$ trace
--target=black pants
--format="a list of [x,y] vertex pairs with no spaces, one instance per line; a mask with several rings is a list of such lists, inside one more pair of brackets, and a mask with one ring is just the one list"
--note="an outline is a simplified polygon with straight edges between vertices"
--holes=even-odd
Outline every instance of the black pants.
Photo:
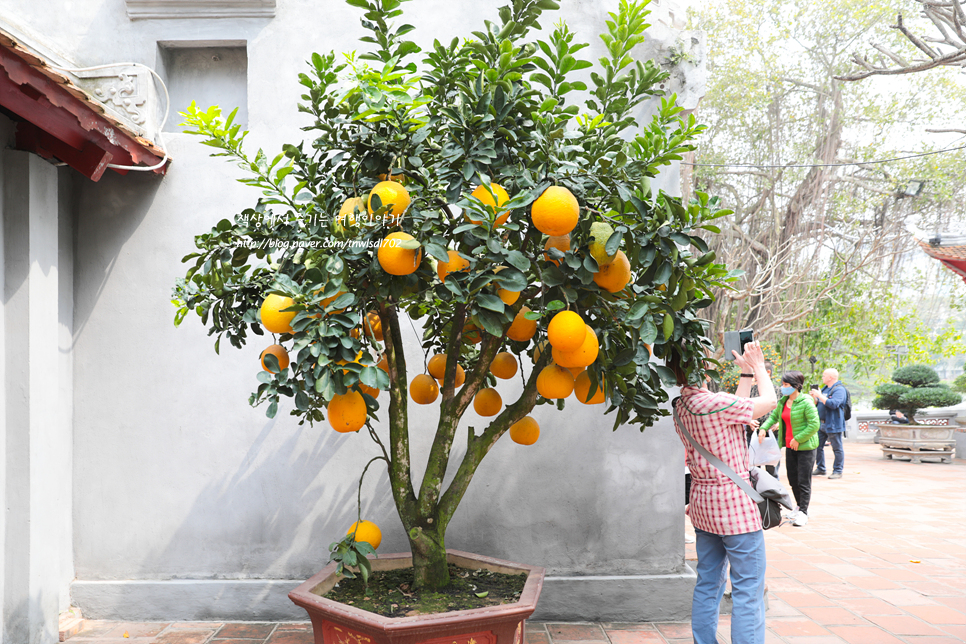
[[786,470],[789,483],[799,509],[807,514],[811,491],[811,478],[816,456],[816,450],[798,451],[786,448]]

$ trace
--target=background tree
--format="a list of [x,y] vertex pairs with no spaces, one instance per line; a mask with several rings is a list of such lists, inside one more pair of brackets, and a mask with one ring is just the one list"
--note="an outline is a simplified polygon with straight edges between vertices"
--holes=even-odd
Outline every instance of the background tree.
[[[175,288],[176,324],[194,310],[213,335],[239,347],[264,327],[278,336],[264,359],[252,404],[267,403],[267,415],[275,416],[282,396],[294,399],[293,415],[347,432],[366,427],[388,469],[392,495],[412,548],[417,587],[439,588],[449,581],[444,548],[447,526],[485,455],[504,434],[525,445],[536,440],[540,430],[528,415],[536,404],[563,405],[572,390],[580,403],[607,402],[615,425],[638,424],[643,429],[665,414],[666,384],[703,377],[706,328],[697,315],[729,276],[697,232],[728,213],[704,193],[691,204],[649,189],[648,177],[694,148],[691,141],[702,129],[659,88],[668,75],[652,62],[635,62],[630,55],[646,30],[644,2],[621,1],[602,37],[608,51],[586,85],[572,74],[593,66],[577,56],[584,46],[562,22],[540,39],[527,39],[553,0],[515,0],[468,40],[436,41],[416,65],[417,46],[403,37],[414,27],[396,24],[402,0],[347,0],[363,11],[369,51],[360,55],[314,54],[301,82],[307,90],[299,109],[310,117],[309,141],[285,145],[278,156],[243,151],[244,132],[217,108],[188,110],[185,122],[218,154],[234,160],[263,195],[256,205],[195,238],[197,250],[183,259],[194,264]],[[421,484],[413,479],[410,444],[410,427],[409,403],[439,403],[439,420]],[[470,406],[491,421],[480,432],[469,426],[465,456],[451,465],[451,450],[462,417]],[[406,324],[421,324],[423,364],[407,364],[403,344]],[[504,405],[495,383],[518,369],[524,385],[518,399]],[[364,555],[348,535],[333,555],[349,565]],[[647,101],[655,115],[644,128],[633,117]],[[380,391],[389,393],[386,420],[377,428]],[[669,361],[678,371],[652,361],[652,355]]]
[[915,415],[921,408],[953,406],[962,402],[962,396],[941,383],[935,370],[926,365],[912,365],[896,369],[892,376],[893,383],[886,383],[876,388],[877,396],[872,406],[877,409],[901,409],[911,422],[915,424]]
[[[951,77],[952,69],[932,77],[919,76],[906,82],[863,86],[836,78],[851,69],[855,42],[876,38],[900,47],[902,36],[884,26],[903,4],[898,0],[834,0],[824,3],[797,3],[790,0],[721,0],[691,14],[694,25],[709,33],[710,87],[699,112],[709,125],[696,156],[695,186],[720,194],[736,216],[721,221],[722,232],[710,243],[727,266],[744,271],[735,291],[724,292],[707,311],[715,332],[748,327],[794,354],[786,357],[787,367],[814,353],[839,366],[858,355],[869,368],[888,359],[882,339],[890,335],[915,336],[921,326],[911,320],[900,329],[894,320],[912,314],[923,289],[907,257],[915,248],[917,232],[936,230],[966,219],[966,190],[961,179],[966,169],[963,151],[876,163],[872,161],[931,152],[949,146],[948,138],[924,136],[925,127],[953,123],[963,119],[966,91]],[[848,343],[833,341],[860,327]]]

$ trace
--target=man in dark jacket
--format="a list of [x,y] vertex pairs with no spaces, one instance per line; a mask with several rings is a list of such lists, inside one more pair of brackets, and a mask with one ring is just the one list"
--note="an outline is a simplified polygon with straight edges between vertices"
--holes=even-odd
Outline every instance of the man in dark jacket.
[[811,389],[810,393],[815,400],[820,420],[819,439],[819,445],[816,454],[816,468],[812,475],[825,475],[826,471],[824,455],[824,449],[826,442],[831,443],[834,455],[833,470],[828,479],[837,479],[842,478],[844,466],[844,459],[843,436],[845,428],[844,410],[848,396],[844,384],[839,381],[839,372],[834,369],[828,369],[823,372],[822,378],[824,386],[821,391]]

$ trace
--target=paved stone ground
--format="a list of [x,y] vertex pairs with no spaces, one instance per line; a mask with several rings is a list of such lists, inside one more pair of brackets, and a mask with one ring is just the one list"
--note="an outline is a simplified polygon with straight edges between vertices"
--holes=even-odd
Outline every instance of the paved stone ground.
[[[787,524],[767,532],[769,598],[766,644],[955,644],[966,640],[966,460],[954,460],[953,464],[921,463],[883,459],[879,445],[847,443],[845,477],[838,480],[814,479],[809,525],[800,529]],[[130,623],[85,621],[77,634],[69,638],[70,644],[313,644],[308,623]],[[682,644],[691,642],[690,623],[649,623],[639,624],[531,622],[527,624],[527,644]],[[722,617],[718,633],[719,642],[730,644],[728,617]],[[686,558],[695,560],[694,545],[687,545]],[[694,534],[686,521],[686,532]]]

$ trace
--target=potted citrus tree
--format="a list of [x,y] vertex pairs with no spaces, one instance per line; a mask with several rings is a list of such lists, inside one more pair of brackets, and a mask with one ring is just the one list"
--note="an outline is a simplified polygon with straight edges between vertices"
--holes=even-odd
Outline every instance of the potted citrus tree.
[[945,462],[951,462],[952,452],[955,445],[954,428],[937,426],[917,423],[915,416],[920,409],[931,407],[945,407],[959,404],[963,397],[941,382],[935,370],[926,365],[911,365],[895,369],[892,375],[893,383],[885,383],[876,387],[876,397],[873,402],[873,409],[899,409],[910,420],[909,424],[892,424],[878,423],[878,427],[883,453],[889,458],[896,456],[909,456],[914,463],[918,463],[925,456],[937,456]]
[[[558,8],[553,0],[514,0],[470,39],[441,43],[424,52],[404,37],[413,27],[391,23],[401,15],[401,0],[346,0],[362,10],[368,52],[356,55],[314,54],[300,79],[305,91],[299,110],[310,119],[308,141],[283,145],[278,156],[244,151],[245,133],[215,106],[183,113],[191,132],[243,169],[241,181],[262,191],[257,203],[198,236],[187,274],[175,285],[176,324],[192,311],[199,315],[220,350],[222,338],[239,348],[253,338],[265,348],[252,403],[274,418],[286,398],[299,422],[326,423],[336,432],[362,432],[373,440],[374,460],[387,467],[395,508],[408,536],[414,588],[439,589],[450,583],[446,529],[485,455],[505,436],[524,446],[539,440],[539,426],[530,413],[536,405],[599,404],[619,425],[649,426],[662,415],[675,374],[657,359],[667,359],[696,379],[703,377],[706,328],[698,313],[730,277],[701,236],[717,232],[711,220],[729,213],[703,193],[689,204],[650,188],[649,178],[691,149],[701,129],[660,87],[668,74],[650,61],[634,62],[630,51],[644,39],[646,2],[621,2],[602,37],[608,52],[585,85],[573,73],[593,67],[579,53],[584,47],[564,23],[533,37],[544,12]],[[333,568],[306,586],[317,591],[339,574],[368,573],[378,531],[362,517],[343,540],[333,544]],[[410,407],[438,404],[439,418],[422,482],[414,480],[410,462]],[[468,430],[466,451],[447,486],[443,483],[457,431],[469,407],[491,420],[481,431]],[[407,364],[403,338],[411,324],[421,326],[423,360]],[[522,394],[504,401],[499,381],[522,377]],[[656,114],[643,126],[633,117],[650,100]],[[317,592],[292,596],[303,605],[321,605]]]

